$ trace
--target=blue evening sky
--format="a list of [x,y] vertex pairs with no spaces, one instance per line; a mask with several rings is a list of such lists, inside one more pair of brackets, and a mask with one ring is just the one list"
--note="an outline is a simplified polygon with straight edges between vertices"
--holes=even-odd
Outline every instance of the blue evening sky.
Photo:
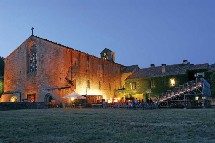
[[137,64],[142,68],[147,67],[154,62],[155,65],[168,64],[174,64],[181,63],[184,58],[195,64],[204,63],[215,64],[215,0],[0,0],[0,56],[6,57],[31,35],[31,27],[35,27],[34,34],[38,36],[76,49],[99,57],[101,52],[104,48],[108,48],[115,52],[116,56],[116,62],[125,65],[132,65]]

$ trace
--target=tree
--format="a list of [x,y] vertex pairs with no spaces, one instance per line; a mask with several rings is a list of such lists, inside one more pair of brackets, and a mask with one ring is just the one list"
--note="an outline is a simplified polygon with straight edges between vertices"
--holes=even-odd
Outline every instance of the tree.
[[3,79],[0,79],[0,98],[3,93],[4,86],[4,82]]
[[0,76],[3,76],[4,74],[4,58],[2,57],[0,57]]
[[211,92],[212,96],[214,99],[215,95],[215,72],[213,72],[210,76]]

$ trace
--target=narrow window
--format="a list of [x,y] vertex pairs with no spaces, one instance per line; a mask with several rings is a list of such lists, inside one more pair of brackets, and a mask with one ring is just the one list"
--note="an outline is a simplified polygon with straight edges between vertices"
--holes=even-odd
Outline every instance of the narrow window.
[[87,73],[90,69],[90,58],[88,54],[87,59],[87,66],[86,64],[87,68],[86,66],[86,71]]
[[104,53],[103,55],[103,59],[107,60],[108,58],[107,57],[107,53]]
[[98,65],[97,77],[98,76],[100,78],[102,78],[102,65]]
[[29,57],[29,73],[36,72],[37,70],[38,65],[37,67],[37,62],[38,56],[37,58],[37,53],[36,49],[31,48],[33,49],[30,50]]
[[101,89],[101,82],[99,80],[99,89]]
[[87,80],[87,88],[90,88],[90,80]]
[[74,79],[73,82],[74,89],[76,89],[76,79]]
[[136,82],[131,82],[133,83],[130,83],[131,90],[135,90],[136,88]]
[[170,86],[173,86],[171,87],[175,86],[175,82],[176,83],[174,78],[171,78],[170,81]]
[[154,88],[155,86],[155,84],[154,79],[151,79],[151,88]]
[[109,89],[111,92],[111,84],[109,82]]

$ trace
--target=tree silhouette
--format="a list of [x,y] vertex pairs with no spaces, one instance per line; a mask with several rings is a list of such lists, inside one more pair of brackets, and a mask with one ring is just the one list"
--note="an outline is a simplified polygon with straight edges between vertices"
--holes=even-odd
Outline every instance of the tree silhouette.
[[213,72],[210,76],[211,84],[210,82],[211,86],[211,91],[212,97],[215,97],[215,72]]
[[2,57],[0,57],[0,76],[3,76],[4,74],[4,58]]

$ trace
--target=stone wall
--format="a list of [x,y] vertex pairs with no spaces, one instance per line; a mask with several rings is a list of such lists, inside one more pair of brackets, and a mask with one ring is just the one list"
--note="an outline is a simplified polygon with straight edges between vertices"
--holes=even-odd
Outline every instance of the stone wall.
[[132,73],[133,72],[125,72],[127,73],[122,73],[121,80],[122,87],[124,87],[125,89],[125,84],[126,78],[130,76]]
[[[103,95],[103,98],[113,98],[115,93],[115,89],[121,88],[121,70],[120,72],[121,65],[113,63],[79,51],[69,48],[35,36],[32,36],[24,42],[12,53],[5,59],[4,92],[10,94],[5,94],[0,100],[4,102],[8,102],[13,95],[19,96],[15,94],[18,92],[21,93],[21,100],[26,99],[28,94],[36,94],[36,102],[44,102],[45,98],[47,94],[51,94],[54,98],[58,100],[62,100],[62,96],[64,96],[74,91],[82,95]],[[29,73],[29,52],[33,45],[37,52],[37,67],[38,67],[36,72]]]
[[74,90],[78,93],[82,95],[101,95],[105,96],[102,98],[107,98],[114,97],[114,90],[120,88],[121,84],[121,78],[120,65],[104,60],[88,54],[73,50],[71,50],[71,72],[68,73],[70,79],[74,82],[75,86]]
[[48,104],[43,102],[44,103],[39,102],[35,103],[21,102],[23,103],[17,102],[19,103],[4,102],[5,103],[0,103],[0,111],[12,110],[23,109],[48,109],[49,104],[48,106]]

